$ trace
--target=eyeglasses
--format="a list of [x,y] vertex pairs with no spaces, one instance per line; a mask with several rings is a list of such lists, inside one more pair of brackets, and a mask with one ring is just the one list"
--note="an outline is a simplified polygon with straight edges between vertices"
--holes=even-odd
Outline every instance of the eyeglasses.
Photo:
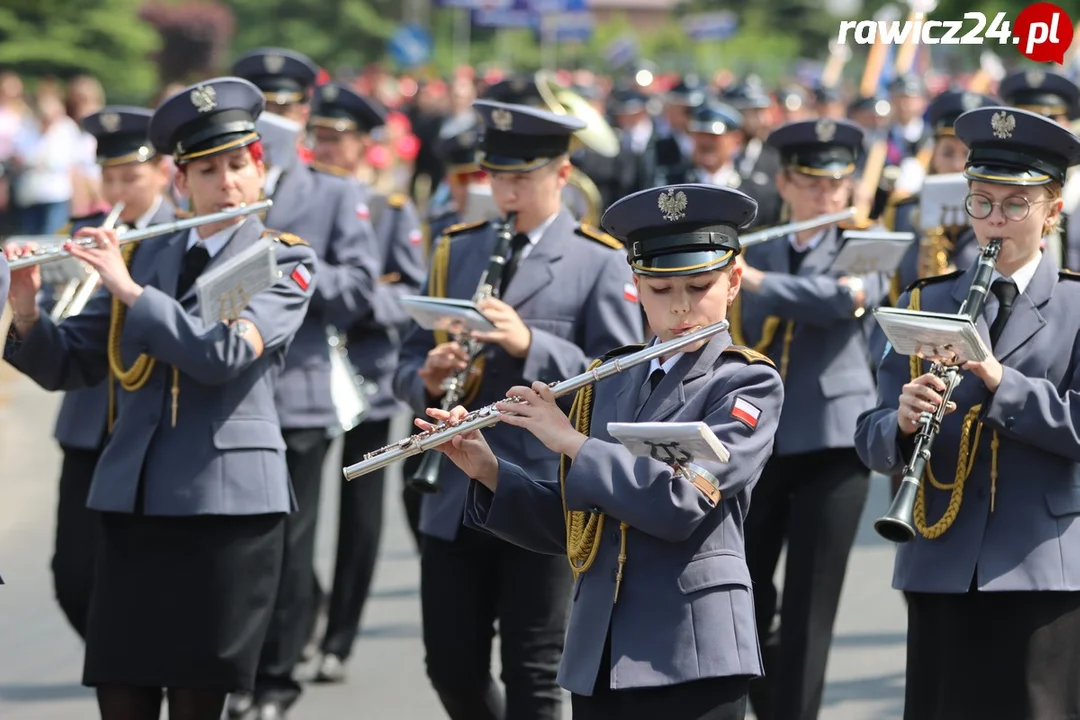
[[1002,215],[1009,221],[1018,222],[1027,218],[1033,205],[1048,202],[1048,197],[1033,202],[1022,196],[1010,196],[997,203],[993,202],[990,198],[980,194],[969,194],[965,200],[965,210],[970,217],[982,220],[990,216],[995,206],[1000,207]]

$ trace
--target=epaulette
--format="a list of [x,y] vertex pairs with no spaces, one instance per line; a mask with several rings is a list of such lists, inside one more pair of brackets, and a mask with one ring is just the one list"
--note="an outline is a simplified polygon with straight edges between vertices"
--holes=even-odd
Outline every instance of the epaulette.
[[1059,272],[1059,278],[1069,279],[1076,281],[1080,281],[1080,273],[1067,269],[1061,269]]
[[264,233],[262,237],[271,237],[276,241],[289,246],[304,245],[308,245],[309,243],[293,233],[281,232],[267,229]]
[[921,278],[914,281],[905,288],[904,292],[909,293],[916,288],[920,289],[930,284],[936,283],[957,278],[964,274],[964,270],[957,270],[950,273],[939,275]]
[[404,193],[396,192],[390,194],[387,198],[387,203],[391,208],[400,209],[406,205],[408,201],[408,197]]
[[645,343],[635,343],[618,347],[603,354],[603,355],[600,359],[604,361],[644,349],[648,345]]
[[775,368],[775,363],[767,356],[751,348],[739,345],[731,345],[723,350],[721,354],[728,354],[737,355],[743,358],[749,363],[762,363],[767,364]]
[[446,228],[443,232],[443,236],[450,236],[459,234],[480,228],[488,224],[488,221],[477,221],[475,222],[459,223]]
[[310,166],[309,166],[312,170],[339,177],[349,177],[350,175],[346,170],[318,162],[312,162]]
[[588,224],[582,223],[575,228],[577,234],[596,241],[613,249],[621,250],[625,250],[625,246],[618,239],[603,231]]

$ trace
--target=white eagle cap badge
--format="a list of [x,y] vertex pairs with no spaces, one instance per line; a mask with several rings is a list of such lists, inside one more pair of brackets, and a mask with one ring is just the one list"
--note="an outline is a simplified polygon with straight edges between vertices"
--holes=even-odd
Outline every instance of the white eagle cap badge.
[[285,63],[285,59],[282,55],[274,53],[264,55],[264,66],[267,72],[275,75],[281,72]]
[[322,98],[329,102],[333,102],[339,97],[339,90],[338,86],[331,84],[327,84],[322,87]]
[[991,127],[995,136],[1000,139],[1008,139],[1012,134],[1016,126],[1016,119],[1012,114],[1004,111],[999,111],[994,113],[991,119]]
[[191,91],[190,96],[191,101],[195,108],[201,113],[209,112],[216,108],[216,90],[211,86],[199,86]]
[[1029,70],[1025,73],[1025,78],[1029,86],[1034,87],[1038,87],[1042,85],[1045,80],[1046,76],[1045,72],[1040,69],[1035,69]]
[[103,129],[108,133],[114,133],[118,131],[121,123],[121,119],[118,113],[108,112],[110,113],[105,113],[100,116],[100,122]]
[[977,94],[965,92],[961,97],[961,103],[962,107],[965,111],[969,111],[979,107],[981,101]]
[[509,111],[503,108],[495,108],[491,114],[491,119],[496,128],[505,133],[511,129],[513,122],[513,114]]
[[659,195],[658,200],[658,207],[663,214],[664,219],[672,222],[680,219],[684,217],[688,202],[684,191],[676,191],[672,188]]
[[835,122],[830,118],[823,118],[818,120],[815,126],[815,133],[819,142],[826,143],[830,142],[835,137],[836,126]]

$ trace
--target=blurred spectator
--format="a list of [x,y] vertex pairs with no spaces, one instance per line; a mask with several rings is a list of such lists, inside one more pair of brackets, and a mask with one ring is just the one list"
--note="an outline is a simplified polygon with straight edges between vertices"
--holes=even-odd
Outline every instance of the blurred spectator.
[[73,188],[70,215],[78,217],[101,211],[107,211],[109,206],[105,201],[101,191],[101,173],[100,166],[96,161],[96,139],[89,133],[81,130],[81,123],[83,118],[100,110],[105,105],[105,94],[100,82],[95,78],[85,75],[81,75],[74,78],[68,83],[65,103],[68,116],[80,125],[80,146],[73,168],[72,184]]
[[67,222],[73,191],[73,174],[83,151],[82,133],[77,124],[67,115],[62,96],[50,86],[38,90],[35,99],[36,122],[24,126],[16,138],[14,158],[17,175],[14,184],[14,203],[18,217],[18,229],[21,234],[53,234]]
[[0,236],[12,234],[16,227],[14,217],[11,192],[14,173],[14,155],[16,139],[24,125],[32,121],[31,112],[24,99],[24,89],[22,81],[18,75],[12,72],[2,72],[0,76]]

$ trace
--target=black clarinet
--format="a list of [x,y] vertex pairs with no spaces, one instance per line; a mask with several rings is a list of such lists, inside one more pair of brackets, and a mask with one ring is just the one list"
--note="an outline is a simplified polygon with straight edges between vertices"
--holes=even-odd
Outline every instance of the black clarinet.
[[[899,544],[914,540],[915,532],[913,513],[920,483],[930,459],[933,444],[939,433],[951,396],[962,379],[959,367],[934,363],[930,371],[945,383],[946,389],[942,394],[942,402],[933,413],[923,413],[919,420],[921,425],[915,440],[915,447],[910,461],[905,468],[901,484],[886,514],[875,521],[874,528],[885,539]],[[965,315],[974,322],[982,311],[1002,241],[1001,238],[992,238],[983,250],[978,262],[967,297],[959,310],[959,315]]]
[[[510,212],[499,227],[496,245],[472,299],[474,304],[491,297],[498,298],[508,253],[515,233],[516,212]],[[465,393],[465,389],[476,362],[484,351],[484,344],[474,340],[467,333],[454,339],[466,350],[468,361],[464,369],[448,377],[442,384],[444,392],[440,407],[447,412],[458,404]],[[429,450],[424,455],[419,466],[408,482],[409,487],[423,493],[434,493],[439,491],[439,477],[441,466],[442,454],[434,450]]]

